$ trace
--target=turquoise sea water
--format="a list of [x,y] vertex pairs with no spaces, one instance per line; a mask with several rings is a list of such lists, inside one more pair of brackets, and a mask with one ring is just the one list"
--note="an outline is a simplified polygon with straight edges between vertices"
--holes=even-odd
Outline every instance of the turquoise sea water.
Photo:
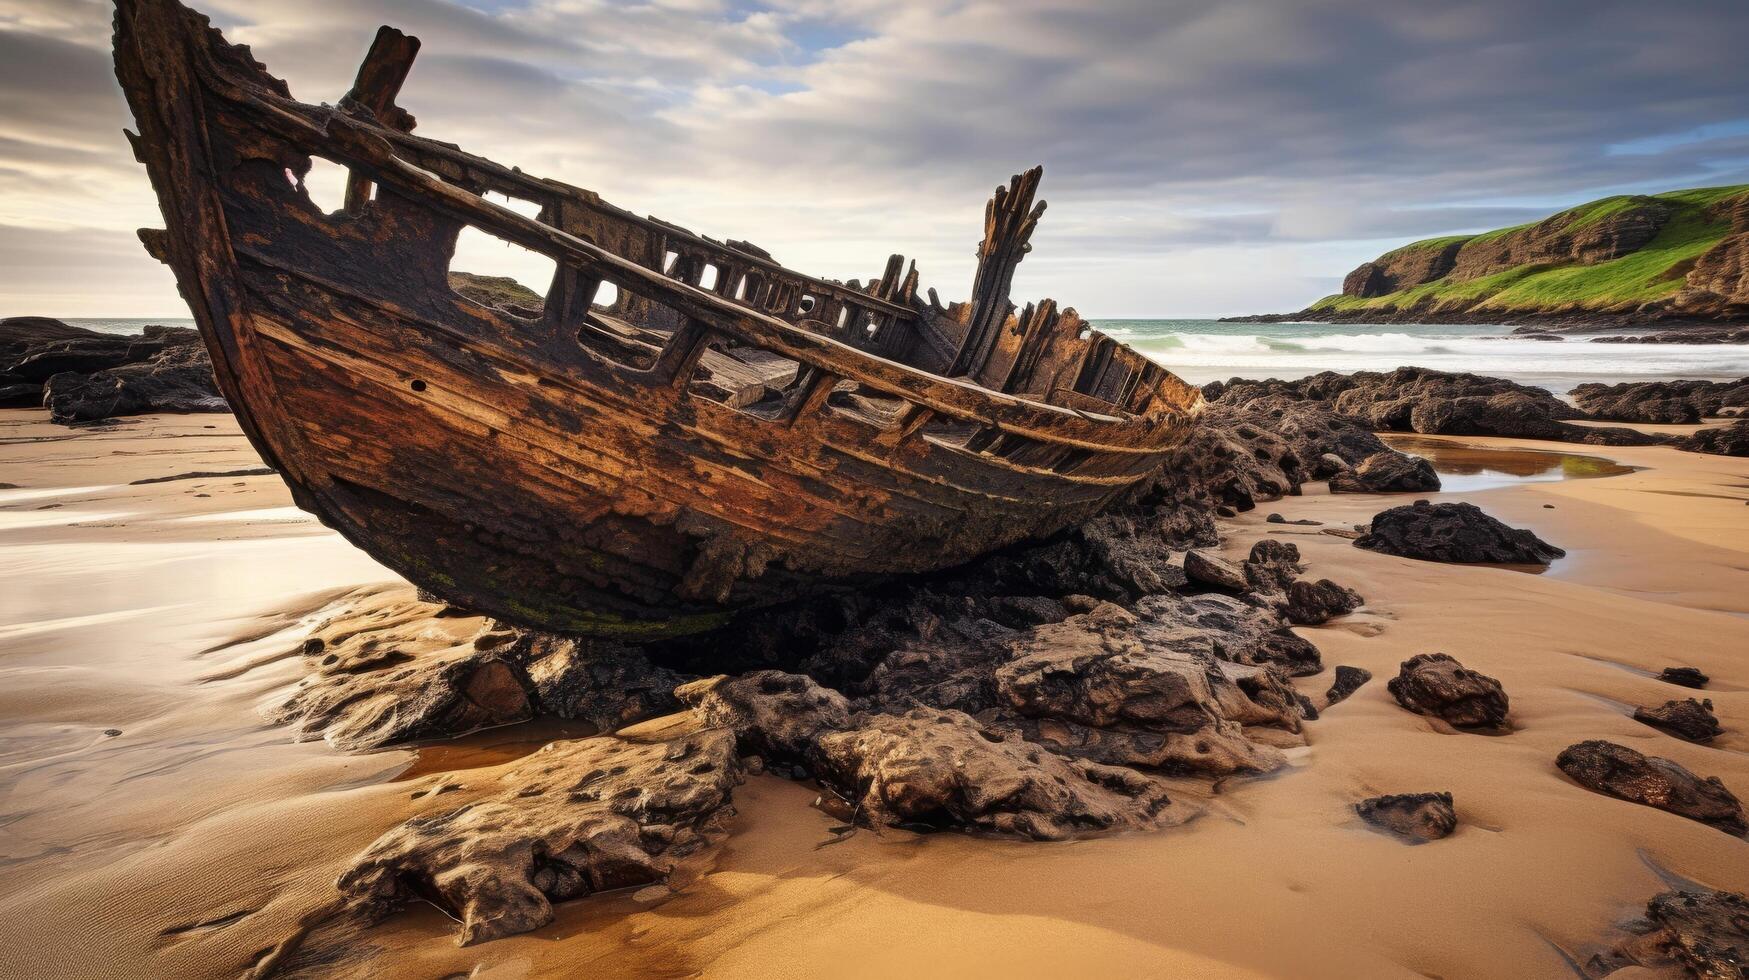
[[[1149,355],[1194,384],[1233,377],[1294,379],[1322,371],[1388,370],[1407,365],[1496,376],[1542,386],[1563,394],[1579,383],[1670,378],[1724,379],[1749,376],[1749,345],[1597,344],[1578,334],[1556,343],[1507,337],[1509,326],[1463,325],[1253,324],[1190,319],[1094,319],[1096,327]],[[148,323],[193,327],[190,319],[71,319],[67,322],[106,332],[135,333]]]

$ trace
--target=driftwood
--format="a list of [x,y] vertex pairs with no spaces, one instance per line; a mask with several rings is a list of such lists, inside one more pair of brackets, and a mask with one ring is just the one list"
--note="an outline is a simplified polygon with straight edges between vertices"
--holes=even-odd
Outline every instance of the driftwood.
[[[295,102],[285,84],[175,0],[117,0],[115,68],[140,130],[130,138],[154,185],[168,228],[140,232],[149,251],[172,267],[211,353],[220,386],[256,449],[288,483],[297,504],[415,583],[456,604],[543,629],[634,638],[695,632],[722,624],[734,610],[889,575],[938,569],[1087,518],[1156,468],[1202,406],[1199,392],[1048,300],[1014,314],[1008,287],[1044,206],[1033,201],[1040,170],[1018,176],[991,201],[972,300],[962,305],[919,299],[916,266],[895,255],[871,284],[831,282],[790,271],[747,242],[719,242],[609,205],[594,192],[526,174],[411,133],[415,119],[395,103],[419,42],[388,27],[379,32],[351,89],[334,108]],[[554,259],[557,271],[538,306],[461,296],[449,283],[457,235],[469,226]],[[349,170],[344,209],[325,214],[303,186],[314,157]],[[536,219],[487,200],[489,191],[539,205]]]

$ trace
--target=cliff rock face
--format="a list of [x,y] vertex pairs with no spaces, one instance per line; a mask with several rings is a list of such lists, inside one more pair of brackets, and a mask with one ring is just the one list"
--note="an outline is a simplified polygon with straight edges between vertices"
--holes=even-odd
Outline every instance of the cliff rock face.
[[1448,240],[1400,249],[1358,267],[1344,279],[1343,295],[1370,298],[1446,278],[1456,282],[1472,280],[1519,265],[1542,263],[1572,263],[1589,264],[1615,259],[1646,246],[1671,217],[1672,208],[1654,198],[1640,197],[1616,211],[1592,218],[1579,209],[1558,214],[1530,226],[1502,233]]
[[1669,219],[1672,209],[1654,198],[1640,197],[1619,210],[1597,217],[1565,211],[1528,227],[1502,234],[1479,236],[1466,242],[1458,253],[1450,278],[1455,282],[1468,281],[1521,265],[1549,263],[1592,264],[1618,258],[1646,246]]
[[1379,296],[1443,278],[1452,271],[1465,241],[1460,239],[1425,247],[1408,247],[1389,253],[1372,262],[1364,263],[1344,279],[1343,295],[1362,297]]
[[1678,304],[1697,309],[1707,309],[1720,316],[1749,315],[1749,230],[1728,236],[1700,256],[1686,278],[1684,291],[1678,295]]

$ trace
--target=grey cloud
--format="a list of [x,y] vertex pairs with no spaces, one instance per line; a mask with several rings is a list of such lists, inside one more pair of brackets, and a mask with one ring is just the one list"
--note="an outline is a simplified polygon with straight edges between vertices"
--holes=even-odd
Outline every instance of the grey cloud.
[[[1273,275],[1269,294],[1305,286],[1307,271],[1259,269],[1252,252],[1272,248],[1350,265],[1350,245],[1516,223],[1605,192],[1749,180],[1749,137],[1734,135],[1684,142],[1657,153],[1612,154],[1610,147],[1749,117],[1749,9],[1739,1],[1490,0],[1434,5],[1385,0],[921,0],[904,4],[774,0],[754,12],[717,0],[679,4],[536,0],[491,15],[448,0],[206,0],[217,23],[245,42],[306,101],[332,101],[345,89],[377,23],[391,23],[422,36],[426,46],[402,99],[428,134],[601,191],[619,202],[717,234],[753,239],[813,272],[866,277],[888,249],[912,251],[950,288],[968,274],[980,203],[997,180],[1022,167],[1045,162],[1052,210],[1023,281],[1072,295],[1077,282],[1112,298],[1107,308],[1135,308],[1163,274],[1142,256],[1192,264],[1182,283],[1208,298],[1220,294],[1215,255],[1232,255],[1234,283]],[[60,168],[79,177],[76,225],[120,194],[150,195],[115,131],[125,117],[106,64],[107,4],[75,0],[0,0],[0,190],[12,194]],[[857,41],[822,53],[800,47],[805,25],[853,26]],[[1234,310],[1256,305],[1256,285],[1230,285]]]

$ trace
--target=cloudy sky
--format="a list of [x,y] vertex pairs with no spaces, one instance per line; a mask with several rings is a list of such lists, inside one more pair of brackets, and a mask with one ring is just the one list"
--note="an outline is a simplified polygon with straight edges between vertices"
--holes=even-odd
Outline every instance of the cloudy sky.
[[[1052,296],[1090,316],[1196,316],[1295,309],[1333,290],[1352,266],[1406,239],[1503,226],[1608,193],[1749,181],[1749,4],[1742,0],[971,0],[465,0],[204,0],[204,10],[309,102],[336,101],[379,23],[420,35],[425,46],[400,101],[420,119],[418,132],[601,192],[612,201],[715,236],[752,240],[797,269],[836,278],[869,277],[894,250],[918,258],[924,281],[954,299],[967,292],[985,197],[1009,173],[1042,162],[1050,207],[1015,283],[1018,298]],[[186,316],[169,275],[141,252],[132,231],[163,222],[119,131],[130,121],[108,64],[108,0],[0,0],[0,315]],[[471,245],[464,257],[482,271],[518,271],[507,249]]]

